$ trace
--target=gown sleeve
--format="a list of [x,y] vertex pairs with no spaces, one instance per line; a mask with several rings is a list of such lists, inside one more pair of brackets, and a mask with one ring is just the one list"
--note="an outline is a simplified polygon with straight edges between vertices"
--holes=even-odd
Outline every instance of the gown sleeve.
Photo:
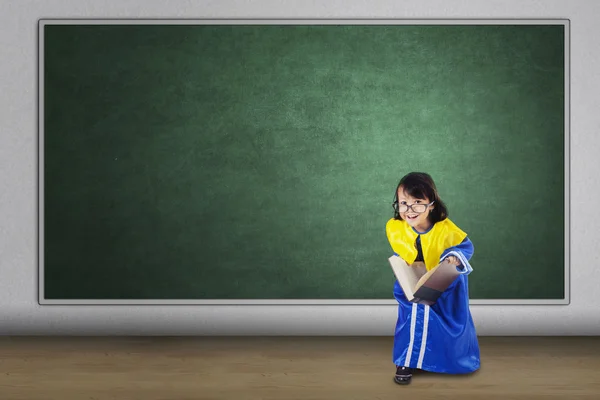
[[461,265],[456,268],[462,273],[466,275],[470,274],[473,270],[469,262],[474,252],[474,247],[472,243],[467,236],[461,243],[456,246],[451,247],[445,250],[440,257],[440,261],[444,260],[446,257],[453,256],[457,257],[460,261]]

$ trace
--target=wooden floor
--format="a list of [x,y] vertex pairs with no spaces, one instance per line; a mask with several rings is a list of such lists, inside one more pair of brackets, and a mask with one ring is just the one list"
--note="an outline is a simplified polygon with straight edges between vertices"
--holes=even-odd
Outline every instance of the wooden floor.
[[480,338],[482,367],[477,373],[466,376],[453,376],[425,373],[414,376],[410,386],[399,386],[392,381],[394,368],[391,362],[391,338],[341,338],[323,337],[295,338],[289,337],[265,338],[87,338],[1,337],[0,342],[0,400],[104,400],[127,399],[154,400],[242,399],[246,400],[328,399],[380,399],[442,400],[453,399],[600,399],[600,338],[593,337],[541,338]]

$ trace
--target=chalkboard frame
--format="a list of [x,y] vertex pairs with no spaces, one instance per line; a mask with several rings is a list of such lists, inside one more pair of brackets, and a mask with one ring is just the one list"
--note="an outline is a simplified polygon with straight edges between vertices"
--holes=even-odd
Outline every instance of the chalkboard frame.
[[44,174],[44,118],[43,114],[44,106],[43,100],[44,80],[44,27],[48,25],[135,25],[139,24],[154,25],[173,25],[238,24],[267,25],[271,24],[356,25],[375,25],[379,24],[396,25],[492,25],[507,24],[560,25],[564,26],[564,53],[565,57],[564,74],[565,89],[564,94],[564,183],[564,239],[564,299],[496,299],[492,300],[476,299],[469,300],[471,305],[570,305],[570,271],[571,267],[570,248],[570,90],[570,21],[566,19],[395,19],[384,19],[39,19],[38,24],[38,96],[37,191],[38,196],[37,229],[38,295],[38,304],[43,305],[395,305],[396,301],[392,297],[388,300],[313,300],[309,299],[295,300],[166,300],[90,300],[86,299],[68,300],[47,299],[44,294],[44,199],[44,182],[42,178]]

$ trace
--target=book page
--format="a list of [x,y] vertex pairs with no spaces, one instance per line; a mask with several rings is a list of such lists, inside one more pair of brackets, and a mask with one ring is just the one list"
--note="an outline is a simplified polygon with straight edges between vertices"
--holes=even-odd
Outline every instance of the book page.
[[424,262],[420,262],[418,261],[411,264],[411,268],[415,271],[418,277],[422,277],[423,276],[428,272]]
[[402,258],[395,256],[389,258],[390,264],[399,283],[408,299],[411,300],[413,297],[415,291],[415,287],[419,279],[418,269],[410,267]]
[[444,261],[436,266],[421,278],[416,285],[415,292],[422,286],[427,283],[427,287],[440,290],[450,284],[460,273],[457,271],[456,266],[447,261]]
[[443,263],[439,264],[433,268],[421,277],[418,281],[415,286],[415,292],[423,285]]

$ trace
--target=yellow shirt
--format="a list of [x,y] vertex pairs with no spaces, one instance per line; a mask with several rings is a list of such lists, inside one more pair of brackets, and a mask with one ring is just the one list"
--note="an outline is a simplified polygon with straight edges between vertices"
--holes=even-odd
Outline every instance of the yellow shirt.
[[437,265],[444,250],[459,244],[467,237],[467,234],[459,228],[448,218],[440,222],[435,223],[433,227],[426,233],[420,234],[415,232],[411,226],[404,220],[398,220],[391,218],[386,225],[386,232],[388,240],[393,250],[410,265],[416,260],[417,254],[417,250],[415,245],[417,237],[421,236],[421,245],[425,266],[429,270]]

